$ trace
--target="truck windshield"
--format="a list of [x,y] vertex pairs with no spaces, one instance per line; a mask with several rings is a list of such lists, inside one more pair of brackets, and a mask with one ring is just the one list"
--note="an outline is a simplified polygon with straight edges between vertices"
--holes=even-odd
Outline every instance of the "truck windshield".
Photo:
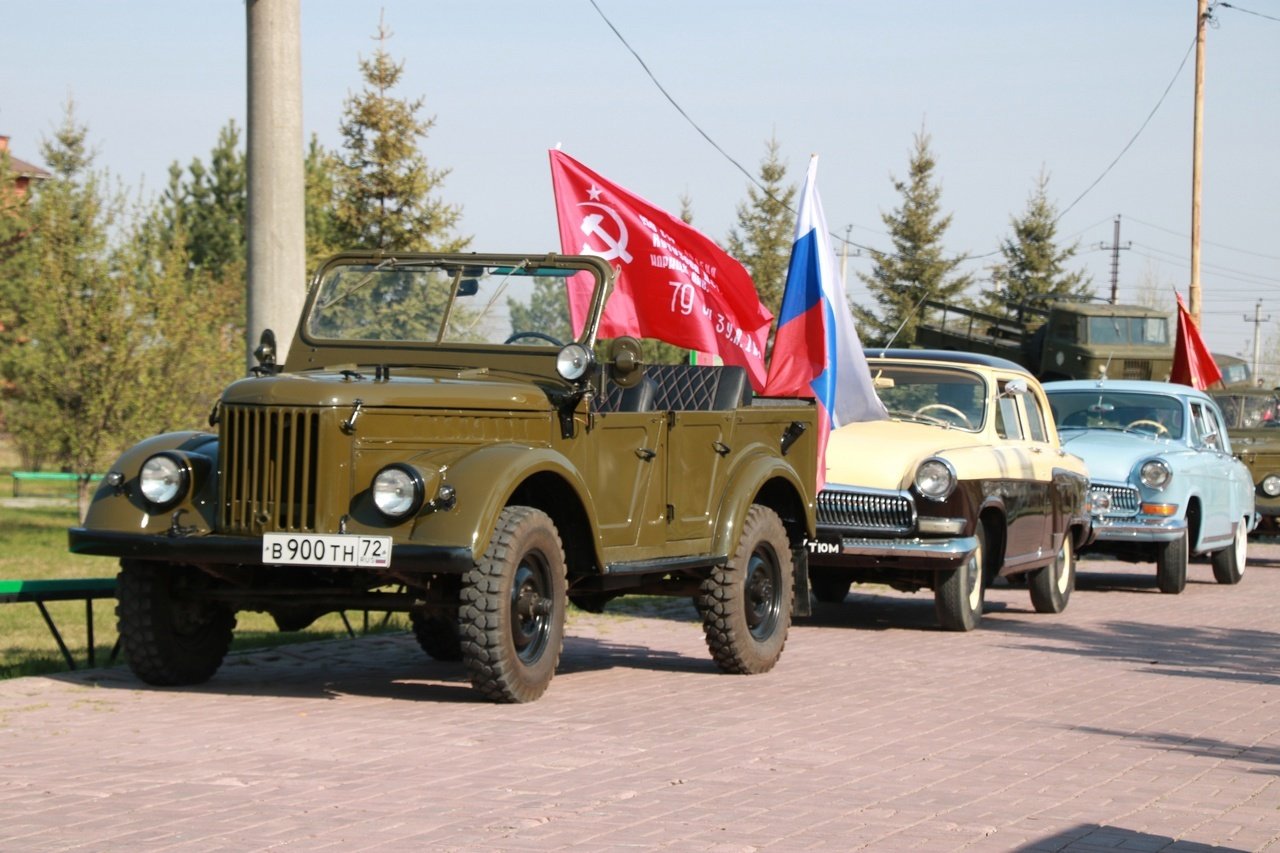
[[1165,346],[1169,344],[1167,321],[1164,317],[1091,317],[1088,321],[1088,344],[1119,344]]
[[569,278],[578,272],[586,278],[589,295],[593,277],[576,269],[540,268],[526,262],[506,266],[391,259],[334,266],[321,280],[305,327],[310,337],[323,340],[428,343],[460,343],[559,346],[574,339],[571,329],[568,295]]

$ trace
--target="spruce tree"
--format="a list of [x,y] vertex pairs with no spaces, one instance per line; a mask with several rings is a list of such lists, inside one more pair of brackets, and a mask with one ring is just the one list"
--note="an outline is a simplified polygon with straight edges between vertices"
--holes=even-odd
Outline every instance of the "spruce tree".
[[1000,249],[1003,260],[992,267],[991,272],[994,289],[987,295],[987,310],[1001,314],[1010,306],[1041,303],[1052,298],[1076,298],[1091,295],[1091,279],[1084,270],[1068,270],[1067,265],[1078,251],[1078,243],[1060,248],[1056,241],[1056,209],[1047,197],[1048,175],[1042,171],[1022,215],[1011,219],[1013,234],[1002,241]]
[[748,186],[748,198],[737,207],[737,225],[729,232],[728,252],[746,267],[754,282],[761,301],[776,317],[780,309],[794,235],[796,218],[795,205],[797,186],[786,184],[786,165],[780,158],[780,144],[774,137],[766,145],[766,153],[760,164],[759,182],[763,189],[753,185]]
[[461,217],[461,208],[446,203],[436,196],[449,169],[432,169],[417,146],[434,125],[435,117],[419,118],[424,99],[407,100],[391,96],[402,75],[404,64],[395,62],[385,48],[391,33],[380,20],[377,36],[378,46],[372,58],[359,60],[366,88],[347,99],[340,129],[343,139],[336,172],[336,226],[344,247],[397,251],[460,251],[470,242],[453,232]]
[[893,179],[894,187],[902,197],[902,205],[889,214],[882,214],[882,220],[888,229],[893,249],[886,252],[868,250],[875,264],[870,274],[860,272],[859,277],[866,285],[879,310],[856,306],[854,310],[863,342],[872,345],[908,346],[914,342],[919,303],[926,298],[956,303],[972,281],[972,275],[954,273],[963,258],[945,256],[942,240],[952,215],[940,215],[941,191],[932,178],[936,163],[929,146],[930,137],[922,130],[915,138],[906,180]]

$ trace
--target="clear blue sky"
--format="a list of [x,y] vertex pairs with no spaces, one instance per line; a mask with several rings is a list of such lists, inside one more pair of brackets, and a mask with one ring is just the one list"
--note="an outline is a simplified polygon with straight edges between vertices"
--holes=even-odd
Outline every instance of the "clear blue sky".
[[[1119,299],[1132,302],[1144,281],[1186,291],[1189,267],[1195,0],[921,2],[708,0],[596,1],[683,109],[736,161],[755,173],[771,135],[779,141],[793,181],[801,181],[810,152],[820,154],[819,187],[832,231],[867,246],[889,248],[881,217],[901,201],[890,180],[905,175],[913,134],[925,128],[936,156],[942,208],[954,217],[945,241],[952,254],[986,255],[964,265],[981,279],[1044,168],[1053,201],[1061,212],[1098,179],[1141,127],[1172,81],[1171,91],[1127,153],[1058,223],[1063,242],[1080,241],[1080,259],[1099,293],[1109,293],[1112,237],[1114,217],[1122,215]],[[406,65],[400,97],[421,97],[437,124],[422,148],[433,167],[451,169],[442,195],[463,208],[462,230],[480,251],[541,251],[558,248],[546,150],[557,143],[589,167],[673,212],[688,193],[699,229],[723,243],[746,196],[747,178],[675,111],[587,0],[381,0],[302,0],[304,130],[335,148],[344,100],[361,86],[357,57],[372,54],[380,10],[393,34],[388,50]],[[12,0],[2,5],[6,48],[0,52],[0,127],[17,157],[40,163],[39,142],[51,136],[70,97],[104,166],[131,188],[159,191],[172,161],[205,160],[228,119],[245,125],[245,8],[243,2]],[[1254,306],[1261,298],[1265,340],[1280,324],[1280,52],[1280,0],[1244,0],[1216,10],[1207,50],[1202,276],[1206,335],[1214,351],[1251,354]],[[849,259],[853,299],[867,300],[851,273],[871,268],[866,257]]]

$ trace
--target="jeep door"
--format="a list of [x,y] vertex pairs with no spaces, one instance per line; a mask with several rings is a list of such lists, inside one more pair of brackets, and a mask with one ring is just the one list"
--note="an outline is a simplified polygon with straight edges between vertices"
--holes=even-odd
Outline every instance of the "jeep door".
[[671,426],[668,434],[667,487],[668,539],[674,541],[711,539],[716,508],[723,494],[733,447],[734,414],[730,412],[677,411],[669,413]]
[[666,515],[664,483],[667,435],[666,413],[654,412],[617,412],[594,415],[594,427],[587,433],[586,466],[592,471],[591,488],[600,533],[604,548],[640,549],[628,553],[624,559],[640,559],[657,555],[642,549],[660,546],[665,538]]

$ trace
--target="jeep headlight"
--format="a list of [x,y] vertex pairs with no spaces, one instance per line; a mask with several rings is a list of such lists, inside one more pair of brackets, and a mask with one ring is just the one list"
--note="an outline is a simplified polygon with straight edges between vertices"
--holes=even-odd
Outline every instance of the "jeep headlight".
[[914,480],[915,487],[923,496],[935,500],[943,500],[949,496],[956,483],[956,475],[950,464],[940,459],[932,458],[923,462],[917,469]]
[[1168,485],[1172,478],[1172,473],[1167,463],[1160,459],[1152,459],[1142,464],[1139,470],[1139,476],[1142,483],[1149,488],[1158,490],[1163,489]]
[[1261,482],[1260,486],[1262,493],[1268,497],[1275,497],[1280,496],[1280,474],[1268,474]]
[[573,343],[562,348],[557,356],[556,367],[558,374],[567,381],[576,381],[582,378],[586,374],[592,363],[592,356],[590,350],[581,344]]
[[422,506],[425,490],[425,485],[421,474],[415,469],[407,465],[396,463],[383,468],[373,479],[372,488],[372,496],[374,504],[381,513],[390,520],[401,520],[417,512]]
[[185,496],[190,486],[190,470],[181,457],[168,453],[161,453],[149,457],[143,464],[139,474],[139,487],[145,499],[157,509],[163,510],[172,506]]

